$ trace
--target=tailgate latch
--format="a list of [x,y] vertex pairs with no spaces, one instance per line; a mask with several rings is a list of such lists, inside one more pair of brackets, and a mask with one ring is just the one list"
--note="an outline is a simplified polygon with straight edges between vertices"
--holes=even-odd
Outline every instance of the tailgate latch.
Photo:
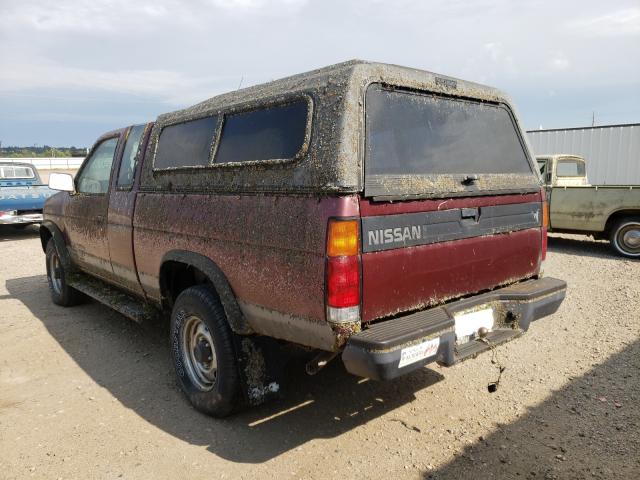
[[477,222],[479,217],[479,208],[475,207],[473,208],[462,208],[461,211],[461,215],[462,219],[472,219]]

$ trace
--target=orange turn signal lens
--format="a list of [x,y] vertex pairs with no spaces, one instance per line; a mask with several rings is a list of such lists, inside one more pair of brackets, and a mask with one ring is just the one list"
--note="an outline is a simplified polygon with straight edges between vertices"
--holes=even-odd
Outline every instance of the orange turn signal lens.
[[344,256],[350,256],[359,254],[359,229],[357,220],[330,220],[328,226],[327,249],[327,255],[331,257]]
[[546,229],[548,229],[549,225],[549,205],[547,201],[543,201],[542,205],[543,215],[543,219],[542,226]]

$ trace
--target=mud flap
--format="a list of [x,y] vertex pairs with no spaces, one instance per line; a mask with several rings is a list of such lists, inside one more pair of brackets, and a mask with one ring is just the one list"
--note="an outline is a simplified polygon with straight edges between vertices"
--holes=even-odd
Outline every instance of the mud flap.
[[254,335],[252,336],[236,336],[236,347],[238,354],[238,366],[241,383],[242,396],[245,403],[250,406],[256,406],[271,400],[282,397],[281,391],[283,384],[286,357],[277,341],[268,337]]

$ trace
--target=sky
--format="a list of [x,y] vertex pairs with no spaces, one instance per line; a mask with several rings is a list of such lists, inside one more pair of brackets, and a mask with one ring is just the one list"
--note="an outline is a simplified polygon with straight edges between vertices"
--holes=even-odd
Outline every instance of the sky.
[[640,0],[521,1],[491,0],[465,1],[451,0],[79,0],[0,0],[0,142],[4,145],[90,146],[100,133],[123,126],[152,120],[159,114],[179,109],[225,92],[354,58],[404,65],[491,85],[506,91],[514,101],[525,129],[572,127],[590,125],[595,114],[595,125],[640,122]]

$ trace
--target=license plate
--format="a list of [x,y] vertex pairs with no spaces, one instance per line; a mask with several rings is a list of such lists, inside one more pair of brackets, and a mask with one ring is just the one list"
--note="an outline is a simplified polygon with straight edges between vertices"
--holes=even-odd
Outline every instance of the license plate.
[[455,324],[456,343],[461,344],[466,343],[476,338],[478,330],[483,327],[490,331],[492,330],[494,323],[493,308],[488,308],[482,310],[466,313],[454,316]]
[[426,358],[436,355],[439,347],[440,339],[439,337],[422,342],[416,345],[404,348],[401,351],[401,356],[398,368],[415,363]]

